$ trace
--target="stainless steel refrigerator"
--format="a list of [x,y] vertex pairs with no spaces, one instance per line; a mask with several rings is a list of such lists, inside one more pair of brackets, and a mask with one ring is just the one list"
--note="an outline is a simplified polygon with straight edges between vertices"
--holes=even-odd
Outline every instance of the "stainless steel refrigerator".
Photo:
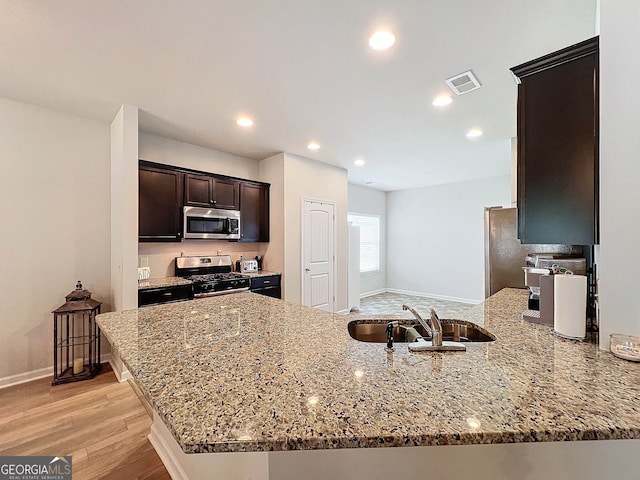
[[484,212],[485,236],[485,298],[506,287],[519,288],[525,288],[523,271],[521,267],[525,265],[525,257],[530,253],[544,253],[548,252],[565,253],[577,253],[575,246],[543,244],[521,244],[517,236],[517,208],[486,207]]

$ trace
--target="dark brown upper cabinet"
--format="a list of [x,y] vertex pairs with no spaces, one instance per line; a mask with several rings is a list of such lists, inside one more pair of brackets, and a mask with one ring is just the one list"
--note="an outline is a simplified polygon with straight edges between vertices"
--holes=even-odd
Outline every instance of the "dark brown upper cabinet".
[[234,210],[239,210],[239,187],[240,183],[236,180],[218,177],[214,177],[213,190],[213,203],[215,208]]
[[139,242],[179,242],[182,237],[181,215],[183,194],[182,190],[183,180],[183,174],[177,171],[148,166],[141,163],[139,169]]
[[239,182],[236,180],[206,175],[192,174],[185,174],[185,205],[235,210],[239,210]]
[[184,191],[185,195],[185,205],[208,207],[213,207],[213,177],[203,175],[189,174],[185,174],[185,187]]
[[183,206],[187,205],[234,210],[240,210],[241,218],[241,235],[240,242],[269,242],[269,184],[255,181],[217,175],[190,169],[140,160],[139,165],[139,241],[180,241],[182,237]]
[[599,41],[596,37],[510,69],[520,81],[518,88],[517,143],[518,230],[520,241],[526,244],[594,245],[598,243],[598,227],[599,165],[598,148],[599,126]]
[[240,182],[240,218],[241,226],[240,230],[241,234],[240,242],[269,242],[269,186],[264,184],[257,184]]

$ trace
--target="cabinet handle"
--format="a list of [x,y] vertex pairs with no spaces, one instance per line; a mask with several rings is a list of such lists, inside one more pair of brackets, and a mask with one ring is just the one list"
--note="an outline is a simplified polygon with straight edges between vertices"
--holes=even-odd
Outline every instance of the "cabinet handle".
[[162,294],[163,296],[167,297],[172,295],[172,292],[166,292]]
[[272,282],[268,280],[266,280],[262,283],[266,284],[270,284]]

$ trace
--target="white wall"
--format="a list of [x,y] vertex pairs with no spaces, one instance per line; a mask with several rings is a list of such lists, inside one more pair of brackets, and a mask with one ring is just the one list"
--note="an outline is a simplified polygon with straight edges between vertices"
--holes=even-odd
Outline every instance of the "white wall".
[[360,274],[360,294],[365,296],[369,294],[382,291],[386,288],[386,207],[387,195],[385,192],[352,184],[348,184],[348,212],[375,215],[380,216],[380,256],[380,270],[377,272],[368,272]]
[[481,302],[484,298],[484,206],[510,206],[511,186],[510,175],[477,180],[387,193],[387,288],[391,290],[416,293],[462,301]]
[[640,80],[640,65],[636,60],[636,46],[640,44],[640,6],[637,0],[601,0],[600,7],[600,236],[599,291],[601,320],[600,343],[602,348],[609,349],[609,333],[623,333],[640,335],[640,303],[638,299],[637,273],[640,269],[640,257],[637,252],[640,241],[640,164],[637,157],[640,150],[640,137],[637,131],[639,121],[640,91],[629,86],[637,85]]
[[20,380],[19,375],[43,369],[42,374],[53,374],[53,310],[64,303],[64,296],[74,289],[77,279],[93,293],[93,299],[104,302],[103,311],[110,310],[110,130],[107,124],[0,98],[0,204],[2,208],[2,234],[0,238],[0,249],[3,253],[0,291],[0,385]]
[[[270,242],[266,245],[266,249],[264,255],[264,269],[283,273],[283,282],[284,282],[285,262],[285,255],[284,257],[286,238],[285,240],[284,201],[284,152],[260,161],[260,178],[264,181],[270,183]],[[286,298],[286,290],[284,284],[282,286],[282,299]]]
[[240,156],[162,137],[141,131],[139,135],[139,159],[203,171],[253,180],[259,180],[259,161]]
[[111,206],[110,210],[111,226],[111,277],[112,305],[116,311],[137,308],[137,263],[138,211],[138,108],[123,104],[111,124]]
[[285,214],[285,280],[285,299],[297,303],[302,303],[301,289],[302,267],[301,255],[302,251],[301,237],[302,225],[302,198],[324,200],[336,203],[336,248],[335,252],[337,268],[336,289],[336,310],[343,310],[347,308],[347,260],[348,256],[347,229],[348,188],[347,170],[291,154],[284,153]]
[[270,182],[272,191],[271,204],[271,242],[266,255],[283,273],[283,298],[294,303],[302,303],[301,287],[302,269],[301,261],[302,247],[301,239],[302,225],[302,202],[304,198],[328,201],[336,203],[336,261],[337,265],[336,292],[336,310],[343,310],[347,308],[347,223],[348,189],[346,170],[288,153],[281,153],[261,161],[261,173],[264,181]]
[[[139,140],[139,158],[149,161],[252,180],[260,180],[259,162],[255,160],[158,136],[140,131]],[[174,258],[184,252],[185,255],[211,255],[220,254],[231,255],[234,262],[242,255],[247,258],[252,258],[258,255],[264,256],[263,268],[271,270],[269,255],[265,255],[268,243],[243,243],[224,241],[183,240],[182,242],[138,243],[138,256],[148,258],[152,278],[174,276],[175,268]]]

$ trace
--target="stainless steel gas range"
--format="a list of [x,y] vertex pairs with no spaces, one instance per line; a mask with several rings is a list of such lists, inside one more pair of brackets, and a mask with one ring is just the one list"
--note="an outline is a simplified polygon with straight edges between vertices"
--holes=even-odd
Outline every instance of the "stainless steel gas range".
[[193,282],[194,296],[196,298],[246,291],[250,289],[250,280],[249,276],[232,272],[232,265],[231,256],[227,255],[216,255],[212,256],[186,256],[176,257],[175,275],[189,280]]

